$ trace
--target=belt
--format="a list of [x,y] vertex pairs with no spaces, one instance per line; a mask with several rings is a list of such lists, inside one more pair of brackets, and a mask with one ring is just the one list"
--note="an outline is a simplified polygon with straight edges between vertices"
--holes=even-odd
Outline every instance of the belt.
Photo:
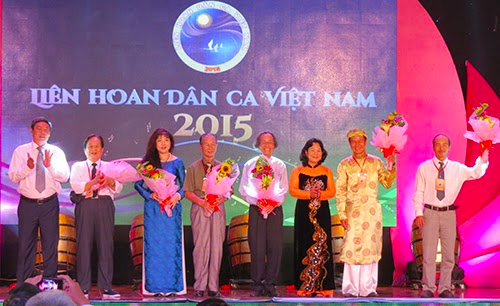
[[95,197],[85,198],[85,197],[81,200],[107,200],[105,199],[109,200],[113,200],[114,199],[110,197],[112,196],[106,195],[99,195]]
[[21,199],[28,202],[36,203],[39,205],[43,204],[52,200],[56,198],[57,198],[57,193],[54,193],[54,194],[46,198],[36,199],[29,198],[22,195],[21,194]]
[[434,206],[427,204],[425,204],[424,207],[435,211],[439,211],[442,212],[447,211],[454,210],[458,209],[458,206],[456,206],[453,204],[449,206],[444,207],[440,207]]

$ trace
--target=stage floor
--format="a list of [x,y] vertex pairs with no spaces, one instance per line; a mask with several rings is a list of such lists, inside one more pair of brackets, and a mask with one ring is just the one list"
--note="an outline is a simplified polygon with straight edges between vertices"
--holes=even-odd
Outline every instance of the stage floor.
[[[280,297],[268,298],[256,298],[250,296],[251,291],[249,286],[241,286],[237,289],[233,289],[230,291],[222,292],[224,300],[229,304],[244,303],[248,305],[255,303],[271,303],[275,304],[282,303],[295,304],[299,303],[310,304],[319,304],[328,303],[345,304],[374,303],[397,304],[413,305],[426,304],[458,304],[481,303],[485,305],[500,303],[500,288],[468,288],[464,290],[457,289],[454,293],[457,298],[449,299],[442,299],[438,298],[430,299],[424,299],[420,298],[420,291],[409,288],[383,287],[379,287],[378,292],[380,296],[372,298],[344,298],[338,289],[332,297],[322,297],[306,298],[300,297],[294,292],[287,291],[285,287],[277,287]],[[137,290],[133,290],[132,285],[120,285],[113,288],[121,294],[121,299],[107,300],[103,300],[101,292],[94,287],[88,295],[92,305],[102,305],[111,303],[115,305],[148,305],[168,303],[182,303],[183,305],[196,304],[204,299],[195,298],[193,289],[189,288],[187,295],[173,298],[144,296]],[[2,302],[7,295],[9,288],[5,286],[0,288],[0,299]]]

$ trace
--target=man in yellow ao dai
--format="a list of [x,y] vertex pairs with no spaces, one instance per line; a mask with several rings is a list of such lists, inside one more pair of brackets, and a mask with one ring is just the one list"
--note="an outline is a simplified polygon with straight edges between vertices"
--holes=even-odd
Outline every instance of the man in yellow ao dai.
[[390,170],[386,169],[384,163],[380,158],[366,153],[367,135],[365,131],[359,129],[355,129],[348,132],[347,136],[353,155],[342,160],[338,166],[336,186],[337,190],[337,207],[340,220],[345,229],[344,242],[341,249],[341,261],[345,263],[342,288],[342,293],[347,297],[358,296],[378,296],[376,291],[378,280],[378,262],[381,258],[382,248],[382,212],[381,205],[378,199],[378,181],[386,188],[390,188],[396,176],[393,156],[387,157],[387,164]]

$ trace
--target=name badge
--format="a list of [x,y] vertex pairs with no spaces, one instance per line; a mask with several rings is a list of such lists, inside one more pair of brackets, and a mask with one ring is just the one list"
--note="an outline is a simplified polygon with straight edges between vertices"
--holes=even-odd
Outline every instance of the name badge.
[[365,188],[367,184],[367,173],[362,171],[363,172],[358,173],[358,183],[357,181],[358,188]]
[[435,187],[436,191],[445,191],[445,180],[443,179],[437,178],[435,182]]
[[202,181],[202,185],[201,189],[203,193],[204,192],[206,191],[206,183],[207,179],[205,176]]

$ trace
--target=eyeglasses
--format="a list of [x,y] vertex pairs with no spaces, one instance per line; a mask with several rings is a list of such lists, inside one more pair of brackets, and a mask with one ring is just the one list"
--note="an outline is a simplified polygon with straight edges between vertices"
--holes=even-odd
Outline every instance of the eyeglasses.
[[202,147],[205,148],[214,148],[218,145],[216,144],[202,144]]

